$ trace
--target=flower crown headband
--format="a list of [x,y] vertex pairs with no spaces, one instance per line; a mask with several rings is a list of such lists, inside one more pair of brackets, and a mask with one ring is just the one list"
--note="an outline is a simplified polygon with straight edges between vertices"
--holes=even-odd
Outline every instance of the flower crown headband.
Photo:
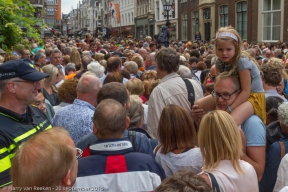
[[237,43],[238,41],[238,40],[237,36],[232,33],[228,32],[221,32],[223,33],[219,33],[216,37],[216,39],[220,37],[228,37],[233,38]]

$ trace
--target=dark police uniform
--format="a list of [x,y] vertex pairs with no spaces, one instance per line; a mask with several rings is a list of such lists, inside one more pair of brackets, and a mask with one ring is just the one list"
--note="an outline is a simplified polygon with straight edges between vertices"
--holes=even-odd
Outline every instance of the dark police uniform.
[[27,108],[27,111],[25,115],[20,115],[12,111],[2,107],[0,107],[0,188],[12,183],[10,175],[10,171],[12,159],[14,157],[16,150],[20,145],[21,143],[25,141],[38,132],[52,128],[52,127],[45,114],[37,108],[29,105]]

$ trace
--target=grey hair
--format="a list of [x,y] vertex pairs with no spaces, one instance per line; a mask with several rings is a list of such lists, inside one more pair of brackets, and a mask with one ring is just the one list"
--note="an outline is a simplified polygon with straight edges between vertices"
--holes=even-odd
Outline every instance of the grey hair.
[[0,97],[1,99],[1,94],[5,92],[6,88],[6,86],[8,82],[10,79],[6,79],[4,80],[0,80]]
[[65,66],[65,70],[70,71],[76,71],[76,68],[74,63],[69,63]]
[[107,49],[111,47],[107,44],[104,44],[103,47],[105,49]]
[[281,53],[282,50],[280,49],[276,49],[273,51],[273,55],[276,56],[278,56],[274,54],[279,53]]
[[144,109],[142,105],[142,101],[140,97],[137,95],[130,95],[130,107],[128,112],[128,116],[130,119],[130,123],[129,127],[131,127],[131,128],[136,126],[143,117],[144,119]]
[[278,111],[278,117],[279,121],[283,123],[284,125],[288,127],[288,102],[283,102],[283,103],[279,105],[278,109],[277,113]]
[[52,50],[50,55],[51,55],[55,53],[60,53],[61,57],[62,56],[62,52],[58,49],[56,48]]
[[177,73],[177,74],[181,76],[181,78],[187,78],[191,79],[192,76],[191,71],[188,67],[181,65],[180,65],[178,70]]
[[92,72],[95,73],[98,78],[100,78],[105,75],[104,74],[105,68],[98,62],[95,61],[91,62],[89,65],[88,63],[87,69]]
[[66,47],[64,50],[65,54],[71,54],[72,50],[72,48],[70,47]]
[[45,54],[40,52],[41,53],[37,53],[34,57],[34,61],[36,62],[40,59],[46,56]]
[[128,70],[130,73],[136,75],[138,71],[138,66],[136,62],[132,61],[128,61],[124,63],[124,65]]

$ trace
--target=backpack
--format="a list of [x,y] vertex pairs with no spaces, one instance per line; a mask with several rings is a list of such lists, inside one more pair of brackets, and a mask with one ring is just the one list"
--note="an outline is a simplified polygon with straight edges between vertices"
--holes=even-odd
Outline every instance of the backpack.
[[162,27],[159,32],[158,34],[157,41],[159,42],[163,42],[161,43],[165,42],[165,34],[166,36],[165,31],[163,28],[164,27]]

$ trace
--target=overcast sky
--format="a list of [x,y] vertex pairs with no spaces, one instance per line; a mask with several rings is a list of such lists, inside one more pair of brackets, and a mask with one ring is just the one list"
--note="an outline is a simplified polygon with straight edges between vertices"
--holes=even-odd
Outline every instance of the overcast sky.
[[79,3],[79,0],[61,0],[61,9],[62,13],[67,14],[72,10],[72,5],[74,10],[75,9],[77,8],[77,3]]

